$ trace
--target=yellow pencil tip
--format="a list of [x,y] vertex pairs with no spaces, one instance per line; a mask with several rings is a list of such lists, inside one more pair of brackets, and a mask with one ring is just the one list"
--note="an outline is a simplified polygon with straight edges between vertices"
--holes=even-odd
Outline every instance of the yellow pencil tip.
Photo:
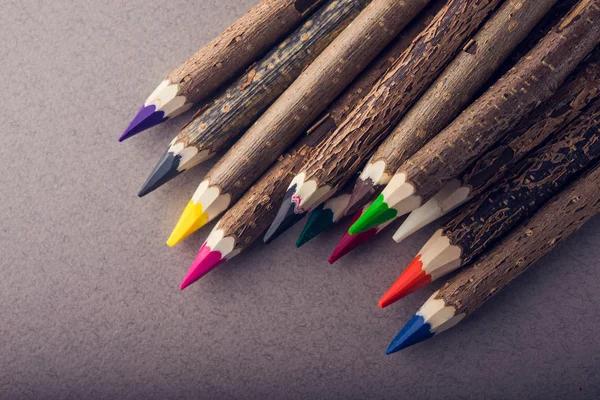
[[208,221],[208,215],[203,212],[202,204],[195,204],[191,199],[166,243],[172,247],[205,225]]

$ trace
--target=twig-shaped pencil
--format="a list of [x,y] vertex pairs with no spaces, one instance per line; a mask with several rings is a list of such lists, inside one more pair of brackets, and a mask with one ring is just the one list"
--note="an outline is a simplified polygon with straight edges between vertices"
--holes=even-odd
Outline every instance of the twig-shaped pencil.
[[450,180],[455,177],[502,138],[526,115],[542,102],[548,99],[570,73],[600,41],[600,8],[595,0],[581,0],[554,29],[550,32],[513,68],[463,112],[447,127],[401,166],[381,194],[350,229],[350,233],[357,233],[409,212],[423,205]]
[[422,94],[460,47],[464,40],[469,37],[485,19],[498,3],[498,0],[488,0],[466,3],[461,0],[450,0],[438,13],[434,19],[395,63],[388,73],[376,84],[367,96],[359,103],[330,140],[320,145],[316,156],[310,159],[301,171],[294,179],[289,189],[293,189],[293,195],[283,199],[282,209],[289,209],[300,214],[305,213],[315,208],[343,186],[367,159],[373,150],[387,135],[414,101]]
[[324,0],[263,0],[224,32],[197,52],[183,64],[172,72],[155,90],[148,98],[144,105],[119,139],[121,141],[138,133],[187,111],[192,105],[205,99],[224,83],[232,78],[296,26]]
[[420,99],[408,112],[391,134],[377,149],[357,180],[350,206],[358,203],[362,204],[387,184],[398,167],[445,127],[467,106],[473,97],[501,64],[553,6],[556,0],[545,0],[541,1],[510,1],[503,4],[464,47]]
[[394,235],[394,241],[400,242],[423,227],[460,206],[481,193],[504,176],[510,169],[530,152],[554,134],[559,132],[581,113],[583,109],[600,95],[600,49],[595,49],[590,58],[583,64],[577,70],[550,99],[538,107],[517,126],[513,133],[463,172],[460,177],[451,180],[430,200],[410,214]]
[[315,58],[324,50],[371,0],[332,0],[318,10],[290,35],[217,96],[215,100],[188,123],[172,141],[144,185],[140,192],[140,196],[147,194],[187,170],[207,160],[228,146],[252,124],[271,103],[277,99]]
[[399,333],[391,343],[386,353],[390,354],[432,337],[453,327],[478,309],[488,300],[549,252],[563,240],[575,232],[600,210],[600,166],[596,165],[593,169],[573,183],[549,202],[527,221],[516,228],[493,249],[476,263],[460,272],[430,297]]
[[384,307],[437,279],[473,261],[476,257],[484,252],[511,229],[534,212],[597,159],[600,154],[600,136],[599,132],[600,100],[597,100],[569,125],[563,135],[559,135],[515,167],[506,180],[475,199],[461,212],[441,228],[437,230],[402,274],[380,300],[379,306]]
[[295,140],[314,120],[383,49],[430,0],[417,0],[409,2],[392,0],[374,0],[298,78],[254,124],[208,173],[188,204],[168,243],[174,244],[201,227],[232,205]]
[[335,130],[343,122],[353,109],[356,104],[368,93],[377,82],[390,68],[393,64],[402,54],[420,32],[427,26],[446,2],[448,0],[435,0],[428,4],[425,8],[378,56],[360,76],[361,84],[359,85],[353,84],[353,89],[347,90],[334,101],[316,121],[308,131],[314,131],[318,129]]

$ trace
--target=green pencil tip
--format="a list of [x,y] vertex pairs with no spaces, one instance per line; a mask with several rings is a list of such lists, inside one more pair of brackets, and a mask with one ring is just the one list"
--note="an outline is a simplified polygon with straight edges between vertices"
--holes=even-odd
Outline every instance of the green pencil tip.
[[374,202],[370,206],[349,229],[349,234],[354,235],[368,231],[368,230],[376,227],[396,217],[398,212],[394,209],[389,207],[385,201],[381,193]]

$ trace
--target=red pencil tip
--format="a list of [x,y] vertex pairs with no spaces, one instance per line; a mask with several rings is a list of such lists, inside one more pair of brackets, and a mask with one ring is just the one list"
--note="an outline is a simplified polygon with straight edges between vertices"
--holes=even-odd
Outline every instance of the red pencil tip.
[[222,257],[220,252],[211,250],[205,243],[203,245],[182,282],[179,289],[182,290],[194,283],[220,264],[226,261],[226,259]]
[[382,297],[379,301],[378,306],[383,308],[391,304],[417,290],[425,286],[431,282],[431,276],[422,270],[423,263],[420,259],[422,255],[418,254],[413,260],[406,269],[395,282]]

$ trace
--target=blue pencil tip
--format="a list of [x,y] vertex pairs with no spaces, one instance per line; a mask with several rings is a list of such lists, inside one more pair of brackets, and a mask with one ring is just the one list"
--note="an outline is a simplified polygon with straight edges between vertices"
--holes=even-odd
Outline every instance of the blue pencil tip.
[[422,316],[416,314],[407,323],[393,340],[386,351],[387,355],[391,354],[430,338],[434,336],[434,333],[430,331],[431,325],[425,322]]
[[164,115],[164,111],[156,111],[156,106],[151,105],[149,106],[143,106],[138,112],[122,135],[120,136],[119,141],[120,142],[141,132],[165,121]]

